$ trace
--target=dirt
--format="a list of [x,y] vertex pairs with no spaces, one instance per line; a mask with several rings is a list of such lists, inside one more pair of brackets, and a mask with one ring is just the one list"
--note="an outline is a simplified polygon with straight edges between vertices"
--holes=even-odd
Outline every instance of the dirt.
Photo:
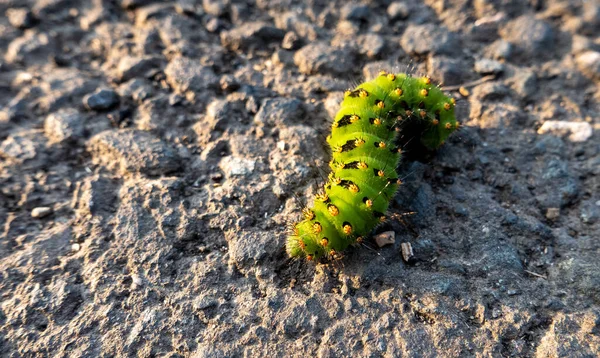
[[[256,356],[383,357],[597,357],[600,350],[600,3],[590,0],[365,1],[358,3],[344,1],[194,0],[167,1],[135,0],[1,0],[0,9],[0,65],[0,356],[106,357],[111,356],[226,357]],[[294,221],[324,176],[329,154],[324,141],[343,92],[382,69],[429,75],[457,99],[457,117],[464,126],[435,154],[410,153],[400,170],[405,182],[391,206],[391,219],[373,234],[395,231],[395,244],[379,248],[372,239],[345,252],[341,260],[317,264],[285,257],[286,225]],[[414,256],[405,262],[401,248],[410,243]]]

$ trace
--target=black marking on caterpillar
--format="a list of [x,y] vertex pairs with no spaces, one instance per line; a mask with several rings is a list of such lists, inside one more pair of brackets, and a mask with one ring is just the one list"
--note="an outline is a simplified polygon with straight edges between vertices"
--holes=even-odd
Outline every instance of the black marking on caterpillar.
[[403,73],[393,74],[382,71],[376,79],[361,84],[351,91],[347,91],[332,125],[332,134],[326,139],[332,149],[331,172],[321,192],[315,196],[314,207],[303,211],[304,219],[294,225],[287,240],[286,249],[290,257],[304,257],[311,260],[326,256],[334,258],[348,246],[359,242],[380,223],[384,221],[389,202],[401,184],[396,170],[403,152],[396,146],[396,140],[404,136],[403,127],[408,123],[419,128],[421,144],[430,149],[435,149],[442,145],[448,136],[459,127],[454,114],[455,100],[445,95],[428,77],[413,77]]

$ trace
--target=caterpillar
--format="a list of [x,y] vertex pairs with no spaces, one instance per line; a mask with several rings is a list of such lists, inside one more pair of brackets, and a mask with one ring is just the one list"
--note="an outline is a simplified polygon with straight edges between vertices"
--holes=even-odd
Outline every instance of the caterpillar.
[[326,182],[314,198],[314,207],[302,209],[303,220],[292,225],[286,243],[286,251],[290,257],[304,257],[309,260],[315,260],[323,257],[338,258],[341,252],[349,246],[360,242],[380,223],[384,222],[389,204],[401,183],[396,170],[402,156],[402,148],[398,145],[399,139],[408,128],[416,129],[422,145],[429,150],[437,149],[459,125],[454,113],[455,100],[445,95],[439,87],[433,84],[429,77],[414,77],[409,74],[381,72],[374,80],[360,84],[353,90],[346,91],[339,110],[334,119],[327,141],[332,153],[332,158],[329,164],[331,171]]

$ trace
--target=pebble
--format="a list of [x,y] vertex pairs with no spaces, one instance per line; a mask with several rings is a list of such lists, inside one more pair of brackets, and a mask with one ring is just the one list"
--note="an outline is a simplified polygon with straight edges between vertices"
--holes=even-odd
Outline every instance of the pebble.
[[468,73],[462,61],[442,56],[430,56],[428,60],[428,72],[433,79],[445,85],[457,85],[465,82],[468,75]]
[[267,45],[270,43],[280,42],[285,36],[285,31],[272,26],[264,22],[251,22],[231,30],[222,32],[220,35],[221,43],[226,47],[233,51],[244,50],[242,51],[262,50],[266,49]]
[[193,301],[192,305],[194,309],[199,310],[204,310],[211,307],[216,306],[218,305],[218,301],[214,298],[210,296],[206,295],[198,297]]
[[21,63],[28,64],[45,63],[50,54],[54,53],[56,43],[54,39],[46,33],[38,33],[32,30],[28,30],[22,36],[15,39],[9,44],[4,57],[8,63]]
[[97,164],[103,165],[110,169],[115,169],[122,173],[141,173],[149,175],[160,175],[169,173],[180,169],[180,159],[176,151],[172,149],[158,138],[147,132],[139,130],[126,129],[124,130],[108,130],[100,133],[91,138],[87,144],[88,151],[91,153],[93,162]]
[[420,25],[414,25],[412,24],[407,27],[402,36],[400,42],[401,46],[407,53],[415,55],[425,55],[429,53],[451,55],[458,55],[461,50],[460,43],[457,36],[453,33],[444,28],[436,26],[432,24]]
[[538,57],[546,57],[550,55],[555,45],[555,32],[549,24],[530,15],[522,15],[506,24],[500,32],[503,39],[516,45],[525,55]]
[[221,90],[225,91],[226,92],[232,92],[240,88],[240,84],[238,80],[232,75],[223,75],[220,80],[219,82]]
[[132,285],[138,287],[144,286],[143,285],[143,279],[137,274],[132,274],[131,277],[132,281]]
[[254,118],[254,123],[264,126],[278,126],[285,127],[291,125],[302,123],[306,112],[303,104],[300,100],[293,98],[287,98],[279,97],[265,100]]
[[410,9],[408,5],[404,2],[393,2],[388,6],[387,10],[387,14],[390,20],[393,21],[402,20],[407,19],[410,13]]
[[251,174],[254,172],[256,164],[256,160],[249,159],[236,157],[232,156],[227,156],[222,158],[219,164],[219,166],[223,171],[227,177],[240,176],[246,176]]
[[595,224],[600,218],[600,208],[596,205],[590,200],[589,201],[583,202],[580,209],[580,215],[581,221],[587,224]]
[[125,56],[121,58],[117,67],[117,76],[120,81],[127,81],[134,78],[142,78],[147,77],[160,68],[162,61],[158,57],[150,56],[144,56],[140,57],[134,56]]
[[585,142],[592,136],[593,132],[592,126],[586,122],[575,122],[561,121],[549,120],[544,122],[538,130],[538,134],[544,134],[549,133],[560,136],[567,135],[569,140],[573,142]]
[[286,33],[282,41],[282,48],[288,50],[296,50],[300,48],[303,44],[303,40],[294,32],[291,31]]
[[47,116],[44,122],[44,131],[49,140],[56,143],[60,142],[76,140],[84,136],[84,120],[81,114],[76,109],[64,109]]
[[383,36],[376,34],[364,34],[366,35],[361,35],[357,38],[357,42],[359,46],[359,53],[365,55],[370,58],[374,58],[379,57],[382,53],[385,47],[385,40]]
[[555,220],[559,218],[560,216],[560,208],[548,208],[545,215],[547,219],[551,220]]
[[220,131],[222,132],[236,125],[242,118],[243,120],[246,111],[244,105],[241,101],[230,101],[219,99],[214,99],[207,107],[206,112],[205,123],[200,123],[201,127],[197,129],[203,129],[206,127],[213,131]]
[[119,86],[118,92],[121,97],[131,97],[135,102],[141,103],[145,100],[151,98],[154,94],[155,91],[152,85],[147,82],[149,81],[142,79],[132,79],[124,83]]
[[284,49],[279,49],[273,53],[272,60],[274,64],[280,64],[284,65],[293,66],[294,64],[294,54],[292,51],[282,50]]
[[119,95],[112,89],[99,89],[91,94],[86,95],[83,99],[83,103],[88,109],[96,111],[105,111],[111,109],[119,104],[120,100]]
[[151,3],[151,0],[120,0],[120,4],[123,9],[129,9],[129,10],[137,8],[148,4]]
[[524,98],[530,98],[538,91],[537,82],[537,77],[534,72],[526,69],[522,69],[517,71],[516,71],[514,75],[507,81],[511,87],[516,93]]
[[207,14],[212,15],[218,17],[225,15],[228,10],[230,4],[230,0],[202,0],[202,5],[203,9]]
[[[270,257],[281,250],[280,241],[274,239],[270,232],[262,231],[256,231],[243,230],[236,232],[232,231],[225,236],[228,243],[230,259],[229,263],[235,265],[243,272],[247,270],[251,270],[257,267],[257,263]],[[262,204],[267,206],[271,203],[265,202]]]
[[474,70],[478,73],[485,75],[493,74],[497,75],[503,72],[505,68],[503,64],[497,61],[488,59],[481,59],[476,61],[474,66]]
[[52,208],[48,207],[37,207],[32,210],[31,215],[34,218],[43,218],[49,216],[53,212]]
[[594,51],[587,51],[580,54],[576,57],[576,62],[577,66],[582,73],[588,77],[594,79],[600,80],[600,52]]
[[482,101],[492,101],[501,99],[505,97],[510,93],[507,87],[500,83],[494,82],[487,82],[477,86],[473,90],[473,97],[474,97]]
[[221,31],[226,28],[226,22],[219,18],[211,18],[206,24],[205,26],[206,30],[212,33],[217,33]]
[[371,15],[369,7],[366,5],[354,3],[347,3],[343,5],[340,11],[340,18],[345,20],[358,21],[363,21],[367,22]]
[[335,75],[345,75],[352,71],[355,67],[356,54],[348,48],[338,48],[332,47],[322,42],[316,42],[305,46],[296,52],[294,56],[294,62],[302,73],[308,74],[325,73],[329,73]]
[[0,145],[0,157],[6,157],[18,162],[24,162],[24,161],[36,158],[41,150],[40,143],[37,139],[41,134],[37,131],[26,131],[22,132],[19,132],[12,135],[5,139]]
[[204,66],[197,60],[184,57],[177,57],[169,62],[164,71],[167,78],[167,82],[177,91],[181,93],[188,91],[201,92],[211,89],[219,89],[219,78],[210,67]]
[[502,39],[498,39],[492,43],[486,48],[485,52],[491,57],[498,60],[502,59],[506,60],[510,59],[513,52],[513,45],[510,43]]
[[374,239],[376,243],[379,247],[384,247],[382,246],[390,245],[395,243],[395,232],[393,231],[387,231],[374,236]]
[[6,16],[10,24],[14,27],[21,30],[33,27],[36,23],[36,19],[30,10],[25,8],[11,8],[6,11]]

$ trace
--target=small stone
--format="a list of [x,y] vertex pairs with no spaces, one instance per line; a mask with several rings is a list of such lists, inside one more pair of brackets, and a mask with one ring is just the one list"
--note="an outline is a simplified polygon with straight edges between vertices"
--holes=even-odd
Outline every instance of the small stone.
[[519,70],[507,81],[515,92],[524,98],[530,98],[538,91],[537,82],[537,77],[534,71],[527,70],[523,69],[524,70]]
[[73,252],[77,252],[81,249],[81,245],[79,243],[75,243],[71,245],[71,249]]
[[279,49],[273,53],[272,60],[274,64],[280,64],[292,66],[294,65],[294,52],[281,49]]
[[521,291],[516,289],[511,289],[507,290],[507,292],[508,297],[509,296],[513,296],[520,295],[521,293]]
[[550,220],[555,220],[559,218],[560,216],[560,208],[548,208],[546,212],[546,218]]
[[285,31],[269,25],[268,23],[262,22],[251,22],[231,30],[222,32],[220,35],[221,43],[226,47],[234,51],[243,50],[241,51],[264,50],[269,43],[278,42],[282,40],[285,35]]
[[199,133],[206,129],[213,131],[218,131],[222,132],[235,125],[246,118],[248,117],[243,102],[239,101],[231,101],[219,99],[216,99],[207,106],[206,113],[206,119],[203,124],[199,122],[198,127]]
[[393,21],[402,20],[407,19],[410,13],[410,9],[408,5],[404,2],[393,2],[388,6],[387,10],[387,14],[390,20]]
[[206,30],[212,33],[217,33],[221,31],[226,28],[226,24],[222,19],[213,17],[207,22],[205,26]]
[[219,79],[211,68],[202,65],[199,60],[195,60],[184,57],[177,57],[170,61],[164,71],[167,78],[167,82],[176,90],[180,93],[188,91],[199,92],[201,93],[210,89],[217,89],[219,86]]
[[83,98],[83,102],[86,107],[91,110],[100,111],[105,111],[111,109],[119,104],[120,99],[118,94],[114,90],[110,89],[99,89],[91,94],[87,95]]
[[347,3],[340,9],[340,15],[341,19],[355,21],[368,21],[370,17],[370,10],[368,6],[360,4],[352,3]]
[[283,39],[282,43],[282,47],[283,49],[292,50],[296,50],[302,46],[303,42],[301,38],[294,32],[291,31],[286,33]]
[[222,90],[226,92],[232,92],[240,88],[240,84],[234,75],[223,75],[220,80],[219,83]]
[[338,48],[332,47],[325,43],[321,42],[316,42],[305,46],[296,52],[294,56],[294,61],[301,72],[307,74],[328,73],[336,75],[344,75],[353,70],[355,66],[355,54],[348,48]]
[[503,39],[516,45],[519,50],[525,55],[539,57],[547,57],[553,52],[552,50],[555,46],[555,33],[553,29],[549,24],[530,15],[523,15],[505,24],[507,25],[500,31]]
[[581,221],[587,224],[595,224],[600,218],[600,208],[596,205],[590,200],[582,203],[580,211],[580,215]]
[[41,150],[41,144],[38,138],[44,135],[38,131],[25,131],[23,132],[15,133],[4,140],[0,145],[0,157],[7,158],[20,163],[36,158]]
[[538,130],[538,134],[543,134],[550,133],[559,136],[563,136],[568,135],[568,139],[573,142],[585,142],[592,136],[593,132],[592,126],[586,122],[577,122],[559,121],[549,120],[544,122],[542,126]]
[[495,59],[499,60],[501,59],[508,60],[511,56],[513,52],[513,45],[505,40],[499,39],[490,44],[486,49],[487,55]]
[[492,74],[497,75],[504,72],[504,65],[498,61],[487,59],[481,59],[475,62],[474,68],[476,72],[485,75]]
[[458,37],[447,29],[430,24],[424,25],[416,25],[410,24],[403,34],[400,41],[401,46],[407,53],[417,55],[425,55],[429,53],[435,54],[458,55],[461,48]]
[[139,287],[143,286],[143,279],[137,274],[132,274],[131,277],[132,281],[132,285],[136,287],[136,288]]
[[134,78],[147,77],[159,68],[160,68],[162,62],[159,58],[152,56],[144,56],[140,57],[126,56],[121,59],[117,67],[117,75],[120,81],[127,81]]
[[577,66],[582,73],[588,77],[594,79],[600,80],[600,52],[592,51],[587,51],[580,54],[576,57],[576,62]]
[[141,103],[145,100],[153,96],[155,90],[154,90],[153,86],[148,83],[147,80],[141,79],[136,78],[128,81],[120,85],[118,89],[118,92],[121,97],[131,97],[135,102]]
[[110,169],[116,169],[122,173],[141,173],[149,175],[160,175],[169,173],[180,169],[180,159],[176,151],[172,149],[158,138],[145,131],[127,129],[118,131],[112,130],[108,130],[100,133],[90,139],[87,145],[88,150],[92,155],[92,159],[94,163],[106,166]]
[[487,82],[477,86],[473,90],[473,96],[478,99],[482,101],[492,101],[501,99],[508,96],[509,92],[508,88],[501,83],[493,82]]
[[[282,242],[273,237],[272,233],[264,231],[244,230],[237,231],[231,230],[225,234],[229,250],[229,264],[234,265],[243,272],[254,269],[258,267],[258,263],[269,258],[281,249]],[[271,205],[269,198],[275,201],[279,200],[274,195],[267,198],[263,199],[263,207]]]
[[236,226],[240,229],[242,229],[250,227],[254,225],[255,223],[255,219],[250,216],[245,215],[245,216],[240,217],[236,222]]
[[430,56],[428,60],[428,71],[433,79],[445,85],[457,85],[465,82],[467,78],[468,73],[463,63],[458,60],[441,56]]
[[31,215],[34,218],[43,218],[49,216],[53,212],[52,208],[48,207],[37,207],[32,210]]
[[120,4],[123,9],[129,9],[127,10],[133,9],[147,5],[151,3],[153,1],[149,0],[120,0]]
[[73,141],[83,137],[84,131],[84,125],[82,116],[76,109],[64,109],[47,116],[44,122],[44,132],[50,141],[55,143],[67,141]]
[[361,35],[357,38],[357,42],[359,46],[359,53],[365,55],[370,58],[375,58],[379,56],[383,51],[385,47],[385,39],[381,36],[377,34],[370,33],[370,34]]
[[11,8],[6,11],[6,16],[8,19],[10,24],[14,27],[21,30],[33,27],[35,24],[36,20],[34,16],[30,10],[23,8]]
[[227,177],[238,176],[245,176],[249,175],[253,173],[256,165],[256,160],[249,159],[230,156],[226,156],[220,161],[219,165]]
[[387,231],[382,233],[375,236],[374,237],[376,244],[380,247],[393,244],[395,243],[395,232],[393,231]]
[[229,0],[202,0],[202,6],[204,10],[207,14],[212,15],[218,17],[225,15],[228,10],[230,4]]
[[201,296],[195,299],[192,304],[193,308],[197,310],[204,310],[211,307],[216,306],[218,305],[218,301],[212,297],[207,295],[203,296]]
[[265,100],[254,118],[254,123],[264,126],[287,126],[299,124],[303,121],[305,114],[304,104],[300,100],[293,98],[272,98]]
[[175,10],[180,14],[184,15],[197,16],[201,16],[203,13],[203,9],[201,9],[199,4],[197,5],[195,0],[178,0],[175,5]]
[[49,55],[55,53],[56,41],[45,32],[39,33],[32,29],[26,31],[22,36],[15,39],[9,43],[5,53],[5,58],[8,63],[16,63],[31,64],[46,63]]

